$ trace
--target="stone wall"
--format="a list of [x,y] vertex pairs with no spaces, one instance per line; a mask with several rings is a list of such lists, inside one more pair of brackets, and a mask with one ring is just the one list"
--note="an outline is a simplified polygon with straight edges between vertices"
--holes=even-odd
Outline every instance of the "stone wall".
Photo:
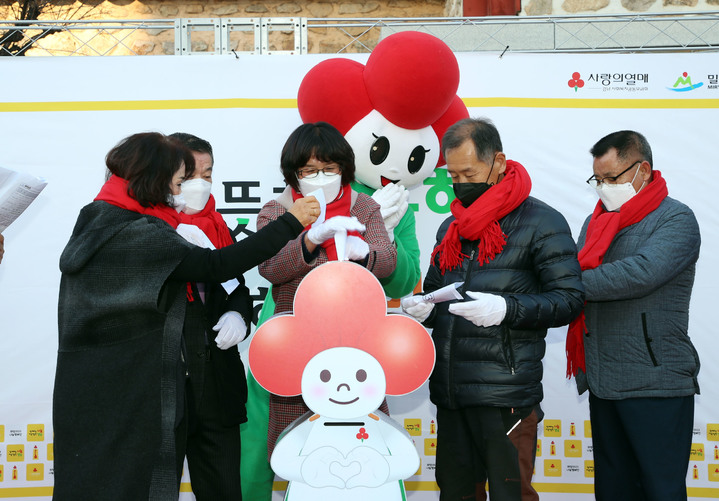
[[[196,18],[367,18],[444,17],[447,0],[359,0],[337,1],[319,0],[309,1],[275,0],[265,1],[239,0],[108,0],[100,1],[77,2],[72,5],[62,5],[43,15],[44,19],[66,19],[68,12],[75,11],[73,19],[122,19],[126,20]],[[119,46],[112,35],[121,36],[121,31],[102,33],[94,37],[91,43],[100,45],[100,51],[107,51],[107,55],[136,54],[173,54],[175,44],[173,29],[154,29],[136,31]],[[361,37],[362,44],[352,42],[352,37],[367,31],[364,27],[349,30],[349,35],[336,28],[316,28],[308,35],[308,51],[312,53],[365,52],[375,46],[379,39],[379,28],[371,30]],[[58,53],[73,53],[94,54],[91,48],[82,46],[94,34],[81,31],[47,36],[39,44]],[[286,31],[278,31],[270,37],[270,51],[292,50],[294,46],[293,33]],[[211,52],[214,48],[214,37],[195,29],[191,39],[193,52]],[[231,48],[240,51],[251,51],[254,47],[253,33],[239,30],[231,36]],[[0,19],[12,19],[6,2],[0,1]],[[38,48],[30,51],[27,55],[46,55],[47,51]]]
[[[164,27],[153,27],[132,32],[128,30],[78,30],[50,35],[41,39],[27,55],[70,54],[99,55],[154,54],[174,54],[175,35],[171,25],[177,18],[292,18],[370,18],[375,19],[461,16],[463,0],[357,0],[335,1],[324,0],[304,1],[280,0],[258,1],[244,0],[91,0],[84,2],[69,0],[59,0],[41,17],[45,19],[119,19],[127,20],[164,19],[169,21]],[[522,0],[522,16],[597,14],[719,11],[719,0]],[[309,53],[366,52],[372,49],[379,40],[380,27],[369,29],[365,26],[345,29],[316,26],[310,28],[307,44]],[[292,51],[294,47],[293,31],[279,29],[271,33],[268,51]],[[252,30],[233,30],[230,40],[230,49],[245,52],[255,50],[255,43]],[[196,29],[192,31],[191,48],[192,52],[212,52],[214,48],[213,32]],[[0,19],[14,19],[10,11],[18,5],[7,0],[0,0]]]
[[546,15],[559,16],[588,14],[605,15],[625,14],[658,13],[669,13],[714,12],[719,11],[719,0],[523,0],[521,15],[534,16]]

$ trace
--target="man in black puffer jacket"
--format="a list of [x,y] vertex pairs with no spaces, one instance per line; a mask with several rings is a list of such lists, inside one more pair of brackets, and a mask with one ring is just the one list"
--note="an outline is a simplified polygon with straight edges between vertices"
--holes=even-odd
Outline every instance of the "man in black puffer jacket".
[[537,441],[537,424],[542,418],[542,367],[547,329],[567,324],[579,314],[583,305],[584,293],[574,240],[564,217],[552,207],[530,196],[531,180],[523,166],[505,157],[498,131],[488,119],[464,119],[448,129],[442,140],[442,150],[457,199],[451,203],[452,216],[441,224],[424,284],[425,294],[459,281],[463,300],[433,304],[415,296],[403,299],[402,309],[432,329],[438,359],[430,381],[430,398],[437,407],[438,440],[436,471],[441,501],[475,498],[475,491],[483,492],[486,479],[492,501],[539,500],[531,484]]

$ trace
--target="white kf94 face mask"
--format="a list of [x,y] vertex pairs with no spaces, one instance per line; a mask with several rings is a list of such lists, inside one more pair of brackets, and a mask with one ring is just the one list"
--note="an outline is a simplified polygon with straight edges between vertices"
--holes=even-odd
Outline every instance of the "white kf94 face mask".
[[323,172],[319,172],[316,177],[310,179],[306,178],[300,179],[298,180],[300,191],[303,196],[321,188],[324,194],[325,199],[328,204],[335,200],[340,191],[342,176],[339,174],[326,174]]
[[[600,199],[607,211],[614,211],[619,210],[621,206],[634,197],[637,193],[632,184],[640,169],[638,168],[631,182],[616,184],[611,184],[603,183],[596,187],[595,189]],[[643,183],[640,190],[644,187],[644,183]]]
[[182,193],[176,195],[170,195],[168,199],[169,205],[173,207],[178,213],[182,211],[186,205],[185,200]]
[[201,178],[195,178],[183,182],[181,185],[182,194],[186,205],[183,210],[185,213],[190,215],[199,213],[204,209],[209,199],[211,192],[211,183]]

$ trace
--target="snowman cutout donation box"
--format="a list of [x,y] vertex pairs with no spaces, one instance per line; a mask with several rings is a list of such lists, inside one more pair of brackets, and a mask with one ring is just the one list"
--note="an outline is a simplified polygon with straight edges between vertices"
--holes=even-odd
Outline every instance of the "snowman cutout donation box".
[[271,457],[271,467],[278,476],[289,481],[285,497],[286,501],[309,500],[385,501],[406,499],[402,480],[414,474],[419,466],[419,456],[410,436],[401,426],[378,409],[386,395],[402,395],[416,390],[427,380],[434,366],[435,354],[431,337],[423,326],[410,317],[398,314],[387,314],[385,296],[379,281],[364,267],[350,262],[332,261],[315,268],[300,283],[294,299],[294,313],[275,316],[263,324],[254,335],[249,348],[249,365],[257,381],[268,391],[284,396],[301,395],[311,411],[290,425],[280,436]]

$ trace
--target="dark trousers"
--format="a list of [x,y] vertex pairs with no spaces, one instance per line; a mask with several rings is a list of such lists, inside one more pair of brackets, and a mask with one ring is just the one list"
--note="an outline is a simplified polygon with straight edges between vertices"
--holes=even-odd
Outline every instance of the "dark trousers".
[[595,477],[595,493],[597,501],[681,501],[687,499],[686,481],[691,445],[694,411],[694,396],[667,398],[633,398],[621,400],[609,400],[601,399],[590,393],[589,399],[593,446]]
[[240,464],[241,446],[239,424],[225,425],[221,419],[220,396],[217,391],[217,386],[211,362],[205,365],[204,382],[201,395],[195,395],[191,388],[192,384],[187,384],[187,404],[184,422],[180,429],[184,428],[187,434],[183,437],[178,437],[178,457],[180,469],[185,455],[187,458],[192,490],[198,501],[211,501],[224,500],[241,501]]
[[541,411],[536,407],[521,409],[478,407],[454,410],[437,407],[437,440],[436,479],[440,489],[440,501],[475,500],[486,500],[485,483],[489,481],[489,493],[492,501],[536,501],[540,498],[531,484],[537,443],[537,427]]

